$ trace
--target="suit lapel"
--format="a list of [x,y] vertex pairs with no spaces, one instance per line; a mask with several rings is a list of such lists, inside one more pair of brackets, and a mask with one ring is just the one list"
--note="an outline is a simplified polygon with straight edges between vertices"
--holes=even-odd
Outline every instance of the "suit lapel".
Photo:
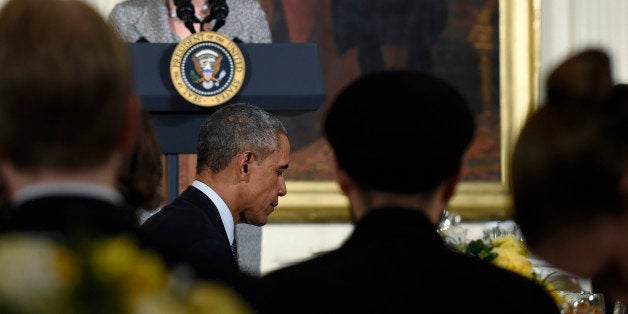
[[202,192],[193,186],[190,186],[179,196],[194,205],[204,213],[214,226],[217,230],[221,230],[221,234],[223,235],[225,243],[230,246],[229,240],[221,218],[216,205],[212,202],[210,198]]

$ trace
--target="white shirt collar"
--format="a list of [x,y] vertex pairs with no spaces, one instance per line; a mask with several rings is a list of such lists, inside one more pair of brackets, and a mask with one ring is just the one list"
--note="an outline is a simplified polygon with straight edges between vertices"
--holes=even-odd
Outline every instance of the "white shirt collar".
[[217,193],[207,185],[201,181],[195,180],[191,185],[198,189],[210,198],[217,208],[219,213],[231,246],[234,242],[235,234],[235,229],[233,217],[227,205]]
[[95,198],[109,202],[116,205],[120,205],[124,204],[124,198],[117,190],[111,187],[90,182],[80,181],[52,181],[50,182],[42,183],[29,186],[17,192],[14,201],[16,205],[23,203],[32,199],[58,195]]

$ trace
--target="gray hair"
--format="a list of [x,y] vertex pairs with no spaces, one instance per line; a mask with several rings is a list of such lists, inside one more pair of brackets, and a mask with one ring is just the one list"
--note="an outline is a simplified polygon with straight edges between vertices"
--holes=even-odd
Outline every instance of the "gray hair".
[[200,173],[203,169],[209,168],[212,172],[218,172],[226,168],[233,157],[247,150],[252,151],[260,162],[271,154],[279,150],[279,138],[281,134],[287,135],[287,130],[279,119],[257,106],[244,103],[235,103],[221,108],[209,116],[200,131],[197,144],[197,163],[196,172]]

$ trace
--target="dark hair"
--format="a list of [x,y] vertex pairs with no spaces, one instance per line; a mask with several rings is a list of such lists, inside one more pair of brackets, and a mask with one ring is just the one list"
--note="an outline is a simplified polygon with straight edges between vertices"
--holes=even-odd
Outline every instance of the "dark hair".
[[163,175],[162,160],[161,162],[162,151],[152,125],[148,111],[142,109],[140,118],[141,122],[141,127],[138,139],[132,153],[125,157],[121,166],[118,187],[121,193],[125,198],[126,204],[134,210],[152,210],[158,207],[163,199],[163,195],[161,191]]
[[0,13],[0,81],[0,145],[3,156],[19,169],[38,170],[42,168],[66,169],[85,169],[101,164],[110,158],[112,152],[119,143],[127,118],[128,102],[131,91],[131,73],[128,52],[126,47],[102,16],[87,4],[77,1],[18,0],[8,1]]
[[220,108],[210,115],[200,130],[197,145],[197,174],[207,168],[214,172],[218,172],[226,167],[233,157],[246,150],[251,150],[257,157],[261,161],[280,149],[280,134],[287,135],[287,131],[280,120],[259,107],[255,105],[243,103],[233,103]]
[[326,113],[323,127],[326,138],[333,149],[340,168],[344,169],[355,181],[367,187],[378,190],[407,193],[426,192],[430,191],[459,169],[463,155],[473,138],[475,127],[474,117],[465,100],[458,90],[443,80],[421,72],[399,70],[374,72],[361,77],[344,88],[335,99]]
[[[604,59],[600,52],[587,50],[569,59],[553,71],[548,82],[547,91],[553,93],[546,103],[529,117],[520,133],[513,153],[511,179],[514,207],[514,218],[520,227],[529,245],[534,246],[555,232],[560,232],[561,226],[586,224],[597,217],[618,214],[626,209],[626,195],[621,196],[619,185],[623,176],[628,175],[628,117],[626,113],[628,98],[625,86],[621,85],[613,87],[608,62],[597,62]],[[596,84],[585,84],[581,82],[596,82]],[[606,87],[598,82],[606,82]]]

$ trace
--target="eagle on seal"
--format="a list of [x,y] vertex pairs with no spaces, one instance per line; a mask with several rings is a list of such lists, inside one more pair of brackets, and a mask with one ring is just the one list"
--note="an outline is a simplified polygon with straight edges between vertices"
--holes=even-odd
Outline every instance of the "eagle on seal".
[[214,51],[213,50],[205,49],[192,56],[192,60],[194,65],[195,72],[198,74],[199,78],[194,82],[198,84],[202,83],[204,87],[211,88],[214,84],[218,84],[223,75],[217,77],[220,71],[221,63],[223,57]]

